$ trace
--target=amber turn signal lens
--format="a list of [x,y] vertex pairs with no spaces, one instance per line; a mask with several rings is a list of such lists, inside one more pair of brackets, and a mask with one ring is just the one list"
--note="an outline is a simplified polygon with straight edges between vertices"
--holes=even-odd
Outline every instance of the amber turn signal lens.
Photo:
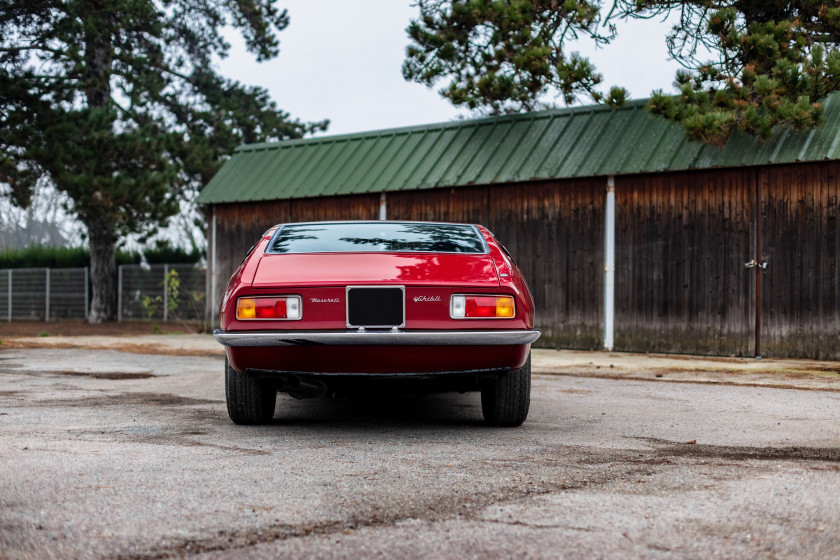
[[496,297],[496,316],[504,318],[510,318],[514,317],[514,302],[512,297]]
[[301,304],[299,296],[283,296],[281,297],[247,297],[238,299],[236,313],[237,319],[244,320],[293,320],[300,319],[301,315]]
[[451,301],[450,317],[455,318],[513,318],[515,314],[514,298],[511,296],[488,296],[454,295]]
[[249,298],[241,298],[237,300],[237,314],[236,312],[237,319],[256,319],[256,300]]

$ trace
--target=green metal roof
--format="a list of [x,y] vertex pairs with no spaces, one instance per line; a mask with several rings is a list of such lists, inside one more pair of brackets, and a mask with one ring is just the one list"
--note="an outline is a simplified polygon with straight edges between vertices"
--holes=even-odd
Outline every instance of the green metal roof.
[[680,125],[645,112],[646,101],[635,101],[618,110],[602,106],[579,107],[335,136],[329,136],[272,143],[240,146],[198,196],[198,202],[207,204],[296,198],[540,180],[742,166],[840,159],[840,93],[826,99],[826,125],[812,131],[783,131],[766,141],[736,132],[723,149],[688,142]]

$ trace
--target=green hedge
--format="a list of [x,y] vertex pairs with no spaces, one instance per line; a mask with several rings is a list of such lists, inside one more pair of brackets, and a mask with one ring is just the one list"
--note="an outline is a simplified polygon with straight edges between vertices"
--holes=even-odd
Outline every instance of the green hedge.
[[[90,266],[89,249],[81,247],[70,248],[62,247],[49,247],[35,246],[24,249],[13,249],[0,251],[0,269],[13,268],[62,268],[83,267]],[[149,264],[161,264],[166,263],[173,264],[198,262],[202,256],[200,252],[168,247],[146,249],[145,254],[146,259]],[[116,255],[117,264],[139,264],[141,259],[139,252],[118,251]]]

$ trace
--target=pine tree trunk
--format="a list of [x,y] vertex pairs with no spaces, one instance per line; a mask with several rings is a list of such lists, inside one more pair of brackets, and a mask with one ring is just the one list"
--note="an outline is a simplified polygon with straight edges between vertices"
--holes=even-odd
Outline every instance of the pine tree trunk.
[[[88,322],[96,324],[116,319],[116,301],[117,297],[115,247],[117,238],[105,213],[93,211],[86,221],[89,235],[90,257],[90,274],[92,293]],[[111,22],[112,12],[107,11],[100,5],[97,10],[88,17],[89,28],[86,34],[84,59],[87,65],[87,75],[85,81],[85,91],[89,109],[104,109],[108,107],[111,97],[111,89],[110,80],[112,69],[111,35],[112,31]],[[91,198],[95,206],[101,204],[106,209],[110,208],[101,191],[95,191]]]
[[100,223],[88,224],[90,252],[90,275],[92,291],[91,305],[88,317],[88,322],[97,324],[106,321],[113,321],[116,317],[116,265],[115,252],[116,238],[111,231]]

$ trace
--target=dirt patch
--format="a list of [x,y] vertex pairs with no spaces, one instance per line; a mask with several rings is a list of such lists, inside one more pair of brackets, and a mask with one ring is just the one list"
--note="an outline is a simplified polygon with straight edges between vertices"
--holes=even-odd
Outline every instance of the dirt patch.
[[646,441],[657,446],[661,455],[669,457],[691,457],[742,460],[794,460],[836,462],[840,464],[840,448],[793,447],[778,448],[774,447],[752,447],[720,446],[687,442],[682,443],[654,438],[633,438]]
[[125,343],[118,337],[105,337],[99,338],[81,337],[51,337],[9,338],[4,340],[0,349],[35,349],[39,348],[64,349],[109,350],[136,354],[211,357],[220,359],[224,357],[224,348],[213,341],[208,350],[206,343],[192,348],[182,342],[181,337],[177,335],[165,336],[143,336],[144,339],[152,339],[153,342],[140,343],[132,342],[133,338],[129,335],[124,337]]
[[807,371],[820,372],[830,373],[840,375],[840,363],[835,365],[810,365],[806,367]]
[[98,324],[91,324],[81,320],[60,320],[51,322],[29,321],[0,322],[0,340],[9,337],[36,337],[48,332],[48,336],[111,335],[165,334],[188,333],[196,333],[203,332],[204,324],[200,322],[169,323],[145,321],[113,322]]
[[256,456],[270,455],[272,451],[248,448],[238,446],[222,445],[188,438],[183,436],[192,435],[205,435],[202,433],[191,434],[187,433],[167,435],[162,434],[146,436],[141,436],[129,434],[124,439],[137,443],[153,445],[159,445],[172,446],[181,448],[186,447],[198,447],[210,449],[220,450],[228,454],[240,454]]
[[[718,356],[710,355],[688,354],[653,353],[638,354],[647,358],[660,358],[673,360],[694,361],[700,359],[704,361],[720,363],[742,364],[747,360],[751,360],[751,358],[738,357],[734,356]],[[614,353],[610,355],[615,358],[619,358],[624,357],[624,354]],[[773,360],[765,360],[765,362]]]
[[131,392],[114,395],[84,397],[76,399],[48,399],[28,402],[26,406],[59,407],[77,407],[120,406],[130,406],[134,405],[141,406],[187,406],[224,403],[223,401],[185,397],[172,394],[140,392]]
[[44,372],[45,374],[58,375],[63,375],[89,377],[99,379],[122,380],[145,379],[157,378],[159,376],[145,372],[87,372],[68,370],[53,370]]
[[98,345],[63,343],[51,344],[47,342],[41,343],[29,341],[17,341],[13,340],[7,345],[12,348],[43,348],[45,347],[63,349],[83,348],[91,350],[111,350],[121,352],[141,354],[162,355],[196,356],[207,357],[220,357],[221,353],[160,346],[162,347],[155,347],[129,343],[112,345]]
[[[819,383],[820,378],[804,374],[800,377],[791,373],[791,378],[784,375],[778,377],[790,379],[792,381],[813,381],[812,385],[773,382],[774,372],[763,373],[753,373],[752,378],[745,375],[732,375],[732,373],[720,372],[713,378],[689,378],[704,372],[681,370],[672,373],[688,376],[683,378],[671,377],[660,373],[632,374],[613,374],[590,371],[538,371],[535,375],[589,378],[624,381],[662,382],[684,384],[718,385],[740,387],[759,387],[773,389],[783,389],[813,391],[835,392],[840,393],[840,386],[825,382]],[[739,372],[747,375],[753,372]]]
[[832,376],[820,375],[829,372],[834,372],[836,371],[828,368],[831,366],[817,367],[806,365],[800,367],[796,364],[791,364],[789,369],[768,369],[767,371],[755,370],[741,370],[737,369],[725,370],[678,368],[666,368],[651,370],[655,377],[664,377],[670,374],[703,374],[712,375],[716,374],[745,376],[762,374],[763,375],[775,375],[785,379],[790,379],[807,380],[819,376],[831,379]]

